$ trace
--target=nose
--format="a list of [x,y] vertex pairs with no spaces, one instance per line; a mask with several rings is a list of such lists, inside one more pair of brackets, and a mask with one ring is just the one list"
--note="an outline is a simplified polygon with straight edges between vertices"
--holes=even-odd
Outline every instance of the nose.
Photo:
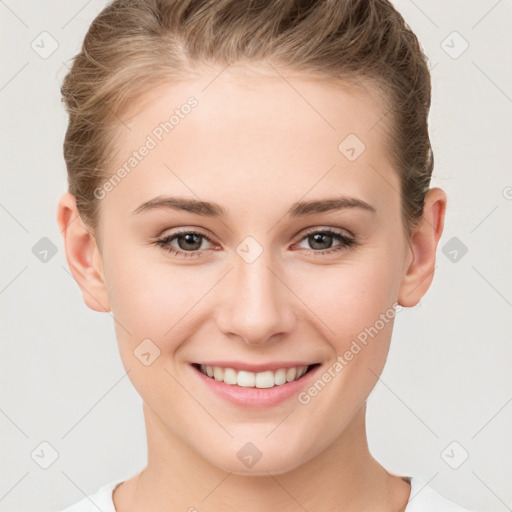
[[223,282],[223,299],[221,309],[217,317],[218,328],[227,336],[236,337],[251,345],[263,344],[272,341],[276,341],[292,331],[296,321],[296,316],[294,312],[294,295],[286,281],[285,272],[272,261],[268,251],[264,251],[255,261],[249,263],[235,254],[234,267]]

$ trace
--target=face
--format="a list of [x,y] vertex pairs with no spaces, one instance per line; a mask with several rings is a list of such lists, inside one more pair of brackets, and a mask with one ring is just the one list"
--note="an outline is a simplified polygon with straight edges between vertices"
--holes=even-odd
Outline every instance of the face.
[[[101,265],[122,361],[152,420],[172,443],[183,445],[216,467],[242,474],[284,473],[317,456],[342,436],[364,404],[384,365],[389,346],[396,303],[412,257],[402,224],[398,176],[389,159],[382,119],[385,110],[371,90],[320,82],[296,76],[286,81],[275,75],[226,71],[216,78],[207,74],[186,82],[158,87],[144,98],[144,108],[125,120],[130,129],[120,128],[120,144],[110,176],[128,162],[116,183],[96,191],[100,200]],[[202,373],[200,365],[217,367],[212,378]],[[163,202],[160,206],[146,204],[157,197]],[[173,127],[164,124],[174,112]],[[310,370],[296,380],[302,366]],[[251,460],[260,453],[262,458],[251,467]]]

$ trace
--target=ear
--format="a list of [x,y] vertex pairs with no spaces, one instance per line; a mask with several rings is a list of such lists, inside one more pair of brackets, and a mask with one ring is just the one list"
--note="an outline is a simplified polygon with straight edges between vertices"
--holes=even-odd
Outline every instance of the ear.
[[90,309],[100,312],[110,311],[110,303],[105,283],[101,255],[94,236],[84,224],[78,213],[75,196],[69,193],[65,193],[61,197],[58,204],[57,219],[64,241],[66,257],[71,273],[81,289],[84,301]]
[[411,307],[417,305],[430,286],[434,275],[436,251],[438,243],[443,231],[446,206],[446,195],[440,188],[432,188],[426,193],[422,217],[412,231],[409,243],[411,254],[408,267],[403,277],[398,296],[398,303],[405,307]]

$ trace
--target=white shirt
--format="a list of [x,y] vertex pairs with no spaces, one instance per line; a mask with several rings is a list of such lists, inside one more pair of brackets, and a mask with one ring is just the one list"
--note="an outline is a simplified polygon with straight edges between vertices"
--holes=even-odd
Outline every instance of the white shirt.
[[[411,491],[407,506],[404,512],[473,512],[468,509],[462,507],[442,496],[420,479],[413,477],[404,477],[411,485]],[[114,506],[112,495],[115,487],[125,480],[114,480],[98,489],[95,493],[83,498],[79,501],[60,512],[99,512],[117,512]]]

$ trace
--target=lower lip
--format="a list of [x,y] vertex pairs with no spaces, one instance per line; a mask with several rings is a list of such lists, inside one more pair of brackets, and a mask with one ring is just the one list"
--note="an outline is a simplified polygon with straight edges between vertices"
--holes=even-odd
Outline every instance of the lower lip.
[[236,405],[247,407],[254,407],[258,408],[274,406],[298,394],[302,389],[308,385],[312,377],[316,374],[321,365],[318,365],[298,379],[288,383],[267,388],[263,388],[243,387],[235,385],[230,385],[209,377],[204,374],[197,368],[192,366],[193,370],[211,391],[217,395]]

